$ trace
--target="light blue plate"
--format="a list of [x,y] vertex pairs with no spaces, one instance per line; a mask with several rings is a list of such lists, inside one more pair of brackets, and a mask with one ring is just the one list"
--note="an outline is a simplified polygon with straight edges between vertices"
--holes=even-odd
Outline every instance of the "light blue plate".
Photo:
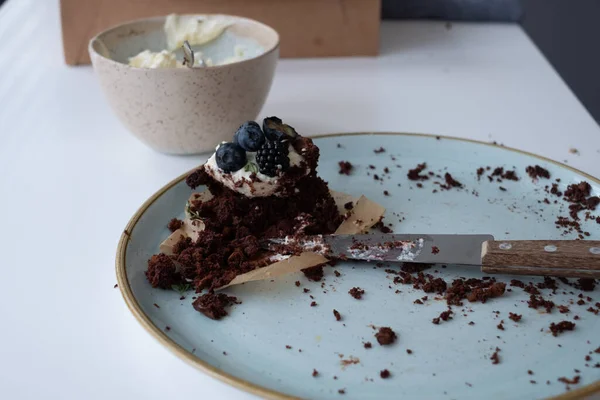
[[[209,320],[191,307],[193,292],[186,293],[186,300],[179,300],[179,293],[151,288],[144,276],[148,258],[158,251],[159,243],[170,234],[165,226],[172,217],[183,217],[183,207],[191,191],[180,176],[148,200],[132,218],[120,242],[117,258],[118,283],[132,312],[149,331],[171,350],[202,370],[243,389],[268,398],[304,398],[387,399],[410,398],[445,399],[531,399],[564,394],[567,388],[556,378],[581,375],[581,384],[574,385],[566,398],[577,398],[584,393],[575,389],[588,385],[582,392],[600,390],[600,368],[591,367],[600,361],[600,354],[593,353],[588,363],[584,356],[600,346],[600,316],[587,312],[585,306],[572,305],[580,291],[561,283],[558,293],[550,297],[548,289],[543,294],[558,304],[570,305],[571,312],[564,315],[555,310],[549,315],[527,307],[528,295],[518,288],[484,304],[465,302],[464,307],[454,307],[454,319],[436,326],[430,321],[448,306],[430,294],[424,306],[412,303],[426,294],[407,285],[393,285],[389,274],[371,264],[344,262],[334,268],[342,274],[338,277],[327,267],[323,283],[310,282],[300,273],[272,281],[253,282],[226,290],[244,301],[220,321]],[[315,140],[322,153],[319,172],[332,189],[358,196],[363,194],[387,208],[386,219],[397,233],[487,233],[501,239],[573,239],[575,234],[564,237],[554,223],[556,216],[569,214],[566,202],[548,205],[541,203],[545,197],[552,201],[558,198],[544,192],[544,187],[559,177],[561,190],[572,183],[588,180],[597,196],[600,192],[600,181],[566,166],[528,154],[488,144],[431,136],[396,134],[365,134],[321,137]],[[423,162],[435,173],[449,172],[466,187],[435,193],[432,179],[419,188],[406,177],[408,170]],[[483,166],[515,168],[521,180],[490,183],[485,176],[477,180],[476,169]],[[376,343],[372,326],[391,326],[400,336],[396,344],[384,348]],[[477,269],[450,267],[435,273],[449,283],[456,277],[482,277]],[[554,338],[548,331],[549,323],[572,319],[578,315],[576,330]],[[526,166],[537,164],[549,170],[553,179],[534,182],[525,173]],[[349,160],[356,166],[352,176],[338,174],[338,161]],[[590,221],[583,224],[591,239],[600,239],[600,224]],[[356,285],[366,290],[363,300],[355,300],[346,292]],[[489,358],[498,346],[501,362],[494,366]],[[518,324],[508,318],[508,311],[524,315]],[[600,302],[600,288],[585,294]],[[383,368],[391,371],[391,378],[384,380],[378,375]],[[343,321],[336,322],[332,310],[340,311]],[[350,357],[360,360],[357,364],[343,365]],[[367,340],[373,343],[372,350],[362,347]],[[384,176],[383,181],[373,180],[373,173]],[[385,147],[385,153],[375,154],[374,148]],[[504,332],[495,327],[504,319]],[[310,307],[312,294],[318,306]],[[502,277],[497,279],[508,282],[514,277]],[[318,377],[311,376],[314,368],[320,372]],[[382,173],[384,167],[391,169],[389,174]],[[539,282],[539,278],[521,280]]]

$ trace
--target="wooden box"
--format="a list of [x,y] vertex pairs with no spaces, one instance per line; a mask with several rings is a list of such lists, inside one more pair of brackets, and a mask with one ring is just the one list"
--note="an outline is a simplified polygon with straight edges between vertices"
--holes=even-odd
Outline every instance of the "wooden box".
[[175,13],[194,13],[203,14],[216,13],[236,15],[250,18],[263,22],[278,31],[281,41],[280,55],[285,58],[294,57],[374,56],[378,54],[381,0],[102,0],[61,0],[61,18],[65,63],[72,65],[90,63],[87,48],[89,40],[98,33],[107,28],[129,20]]

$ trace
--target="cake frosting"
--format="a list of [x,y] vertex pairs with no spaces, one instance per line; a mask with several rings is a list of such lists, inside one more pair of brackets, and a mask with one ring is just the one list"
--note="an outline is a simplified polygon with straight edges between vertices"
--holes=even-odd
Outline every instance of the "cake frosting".
[[[234,18],[223,16],[208,16],[204,17],[190,16],[182,16],[174,14],[169,14],[166,19],[163,29],[166,37],[167,48],[157,52],[146,49],[134,56],[129,58],[129,66],[141,68],[181,68],[186,67],[182,61],[177,60],[175,52],[187,41],[190,46],[202,46],[218,38],[235,22]],[[204,57],[202,51],[194,51],[194,67],[225,65],[245,60],[251,57],[255,54],[237,43],[232,50],[232,55],[226,57],[221,60],[215,61],[211,58]]]
[[[216,151],[204,165],[205,172],[215,180],[224,186],[247,197],[255,197],[282,196],[281,185],[284,175],[280,175],[273,177],[268,176],[259,172],[256,166],[256,153],[248,152],[247,157],[248,162],[245,167],[237,171],[230,173],[224,171],[217,166]],[[304,170],[304,175],[310,173],[310,168],[305,161],[304,157],[298,153],[292,144],[288,145],[290,164],[290,168],[300,169]]]

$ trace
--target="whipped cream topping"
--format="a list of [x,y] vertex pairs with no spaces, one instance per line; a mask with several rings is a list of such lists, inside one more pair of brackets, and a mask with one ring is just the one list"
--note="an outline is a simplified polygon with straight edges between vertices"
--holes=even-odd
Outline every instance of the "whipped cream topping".
[[[230,189],[235,191],[248,197],[266,197],[274,195],[278,196],[278,189],[280,189],[280,176],[271,177],[257,171],[255,172],[244,167],[237,171],[228,173],[219,168],[216,161],[216,151],[204,165],[205,171],[214,179]],[[290,167],[301,167],[305,158],[296,151],[290,143],[288,148],[289,152]],[[252,152],[247,152],[247,161],[256,165],[256,153]],[[250,175],[255,174],[254,180]],[[306,174],[310,172],[307,167]]]
[[166,50],[159,52],[152,52],[148,50],[144,50],[135,56],[130,58],[129,59],[129,65],[134,67],[143,68],[173,68],[178,67],[176,56],[172,53]]
[[168,49],[172,51],[181,47],[186,39],[191,46],[205,44],[219,37],[227,28],[233,24],[233,19],[222,16],[218,16],[201,18],[190,16],[180,16],[175,14],[171,14],[166,17],[164,28],[166,36]]
[[[182,62],[177,60],[175,53],[183,44],[187,40],[191,46],[200,46],[208,43],[218,38],[236,21],[232,18],[224,16],[199,17],[189,16],[181,16],[174,14],[167,15],[163,29],[166,35],[167,49],[157,52],[153,52],[147,49],[129,58],[129,66],[141,68],[181,68],[185,67]],[[214,61],[210,58],[205,58],[201,51],[194,51],[194,67],[225,65],[251,58],[254,54],[243,46],[236,44],[233,48],[233,55],[227,57],[222,60]]]

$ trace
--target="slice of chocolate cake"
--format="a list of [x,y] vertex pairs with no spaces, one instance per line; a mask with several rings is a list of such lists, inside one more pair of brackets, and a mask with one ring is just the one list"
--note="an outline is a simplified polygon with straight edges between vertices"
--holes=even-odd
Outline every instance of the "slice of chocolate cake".
[[[152,287],[164,287],[164,275],[157,271],[161,265],[169,266],[169,282],[192,282],[197,292],[204,289],[213,290],[227,284],[238,275],[272,263],[278,257],[260,248],[259,241],[265,238],[309,234],[327,234],[335,232],[343,219],[325,181],[318,177],[316,172],[319,156],[319,149],[311,139],[298,135],[294,129],[275,117],[264,119],[263,127],[252,121],[243,124],[236,133],[231,143],[222,143],[208,161],[188,176],[185,182],[193,189],[204,185],[212,195],[190,199],[186,207],[187,218],[193,221],[201,221],[203,229],[198,232],[196,240],[182,235],[174,245],[170,257],[175,263],[150,263],[147,275]],[[173,273],[173,264],[177,265],[177,273]]]

